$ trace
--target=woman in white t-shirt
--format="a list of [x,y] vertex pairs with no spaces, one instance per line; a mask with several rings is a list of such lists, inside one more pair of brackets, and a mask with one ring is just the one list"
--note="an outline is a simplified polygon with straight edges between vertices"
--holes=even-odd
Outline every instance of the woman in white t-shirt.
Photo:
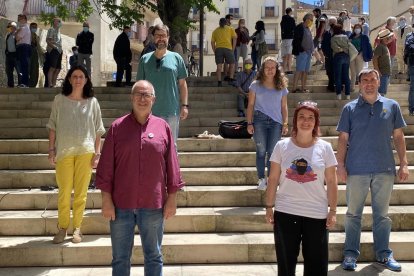
[[295,275],[295,269],[300,248],[302,242],[302,254],[304,258],[304,275],[316,275],[320,276],[327,275],[328,267],[328,229],[332,229],[335,225],[336,221],[337,191],[336,160],[331,144],[318,137],[319,121],[319,111],[314,102],[304,102],[299,104],[294,113],[292,136],[277,143],[270,159],[271,163],[271,168],[266,195],[266,219],[268,223],[274,224],[274,231],[278,270],[279,275]]

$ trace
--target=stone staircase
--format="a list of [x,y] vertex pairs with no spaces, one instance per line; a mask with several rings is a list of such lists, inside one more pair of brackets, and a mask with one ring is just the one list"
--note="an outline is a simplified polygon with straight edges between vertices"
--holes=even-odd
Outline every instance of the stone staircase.
[[[218,135],[217,122],[222,119],[236,120],[236,89],[230,86],[214,87],[216,83],[214,77],[188,78],[191,110],[189,118],[181,124],[178,146],[181,169],[187,185],[178,195],[178,206],[177,215],[166,223],[163,245],[164,259],[166,264],[165,275],[276,275],[272,227],[264,222],[264,193],[256,190],[255,147],[252,140],[237,140],[225,139],[209,140],[190,138],[206,130]],[[51,102],[59,90],[49,89],[0,89],[0,268],[0,275],[110,275],[111,249],[108,222],[100,216],[101,199],[99,190],[89,190],[83,226],[84,240],[81,244],[72,244],[69,240],[60,246],[50,243],[57,226],[57,189],[50,191],[39,191],[42,185],[56,186],[53,166],[48,165],[47,156],[48,143],[45,125],[49,117]],[[399,183],[396,178],[391,201],[390,215],[393,221],[391,244],[396,258],[404,262],[402,275],[414,275],[414,253],[411,249],[414,244],[414,118],[408,116],[408,85],[397,79],[390,87],[388,96],[400,102],[408,126],[405,131],[410,167],[410,175],[408,183]],[[335,150],[337,146],[337,134],[335,130],[341,109],[347,101],[336,101],[334,93],[326,93],[326,76],[317,71],[308,77],[312,94],[288,94],[289,114],[293,116],[293,109],[298,101],[309,99],[317,101],[321,112],[321,132],[324,139],[332,143]],[[130,112],[129,88],[96,88],[95,92],[101,106],[105,126],[109,127],[113,119]],[[342,257],[342,248],[344,240],[345,185],[339,184],[338,200],[338,222],[335,230],[330,233],[330,275],[342,275],[343,271],[338,267]],[[370,201],[368,197],[363,222],[360,262],[367,262],[358,266],[361,275],[388,275],[386,271],[369,263],[374,261]],[[137,234],[134,248],[133,259],[135,275],[143,275],[140,241]],[[303,268],[299,266],[298,271],[299,276]]]

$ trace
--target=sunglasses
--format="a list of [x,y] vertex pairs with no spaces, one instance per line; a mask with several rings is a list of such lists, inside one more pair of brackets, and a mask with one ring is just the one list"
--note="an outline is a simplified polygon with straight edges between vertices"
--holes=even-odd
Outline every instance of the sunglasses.
[[156,59],[156,67],[157,71],[160,71],[160,67],[162,66],[162,59]]
[[298,106],[297,104],[298,108],[300,106],[306,106],[317,107],[317,103],[312,101],[308,101],[309,100],[305,101],[302,101],[298,102]]

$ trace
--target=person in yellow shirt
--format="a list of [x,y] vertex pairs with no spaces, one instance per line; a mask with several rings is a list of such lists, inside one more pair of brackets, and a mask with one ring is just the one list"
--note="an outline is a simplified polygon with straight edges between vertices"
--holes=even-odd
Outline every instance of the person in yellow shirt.
[[221,18],[219,22],[219,27],[214,30],[212,34],[211,40],[211,44],[213,51],[215,55],[215,60],[217,67],[216,73],[218,82],[218,86],[221,87],[222,85],[221,75],[224,61],[229,65],[229,75],[230,77],[229,82],[234,82],[234,67],[235,61],[234,52],[236,45],[237,35],[234,30],[234,29],[226,25],[226,18]]

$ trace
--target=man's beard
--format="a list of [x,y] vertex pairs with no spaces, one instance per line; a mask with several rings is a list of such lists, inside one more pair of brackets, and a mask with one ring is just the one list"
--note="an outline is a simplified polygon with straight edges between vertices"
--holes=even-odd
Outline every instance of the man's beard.
[[156,48],[159,50],[162,50],[166,48],[167,46],[168,45],[164,42],[159,42],[156,44]]

